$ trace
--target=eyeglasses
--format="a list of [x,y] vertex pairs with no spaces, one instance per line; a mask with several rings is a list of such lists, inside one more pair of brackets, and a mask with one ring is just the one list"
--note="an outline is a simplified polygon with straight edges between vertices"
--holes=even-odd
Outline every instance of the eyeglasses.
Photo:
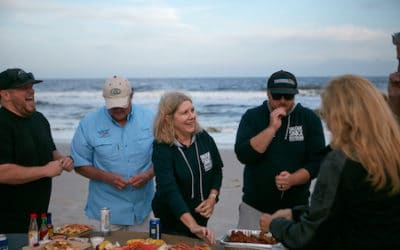
[[276,100],[280,100],[282,97],[286,100],[293,100],[294,98],[294,94],[271,94],[272,98],[272,99]]

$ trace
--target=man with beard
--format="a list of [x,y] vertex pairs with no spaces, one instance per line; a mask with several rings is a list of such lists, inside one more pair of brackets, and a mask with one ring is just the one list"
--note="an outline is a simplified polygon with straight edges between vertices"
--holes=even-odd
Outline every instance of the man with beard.
[[[0,213],[2,217],[0,225],[0,233],[14,234],[27,233],[31,213],[38,213],[47,212],[49,204],[52,185],[52,177],[60,175],[63,170],[71,171],[73,167],[72,159],[64,156],[57,150],[52,137],[49,122],[40,112],[36,111],[33,85],[43,81],[34,79],[33,74],[18,68],[13,68],[0,72],[0,143],[0,195],[3,202],[0,208]],[[10,249],[14,249],[14,239],[13,235],[7,235]],[[27,237],[15,239],[26,246]]]
[[235,145],[235,152],[239,161],[245,165],[243,179],[243,193],[242,202],[239,207],[239,219],[238,228],[253,229],[259,229],[259,220],[261,213],[272,213],[281,208],[291,208],[295,206],[308,204],[310,181],[318,175],[320,161],[324,158],[322,153],[325,146],[325,141],[321,121],[313,111],[295,102],[295,96],[298,92],[296,78],[292,73],[282,70],[272,74],[268,80],[267,93],[268,99],[260,106],[247,110],[242,117],[237,133]]

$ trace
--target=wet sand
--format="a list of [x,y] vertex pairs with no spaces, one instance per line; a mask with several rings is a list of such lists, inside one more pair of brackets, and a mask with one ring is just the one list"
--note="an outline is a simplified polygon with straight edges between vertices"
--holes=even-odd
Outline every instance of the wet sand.
[[[223,181],[221,190],[220,199],[216,206],[213,214],[209,221],[208,227],[213,230],[218,238],[222,237],[227,230],[236,228],[238,217],[238,207],[241,200],[242,176],[243,166],[237,159],[232,149],[220,149],[222,159],[224,163],[223,174]],[[49,211],[53,213],[53,225],[58,226],[67,223],[88,223],[84,211],[88,188],[88,179],[81,176],[73,172],[65,172],[60,176],[53,178],[53,187]],[[69,144],[57,144],[57,148],[65,155],[69,155]]]

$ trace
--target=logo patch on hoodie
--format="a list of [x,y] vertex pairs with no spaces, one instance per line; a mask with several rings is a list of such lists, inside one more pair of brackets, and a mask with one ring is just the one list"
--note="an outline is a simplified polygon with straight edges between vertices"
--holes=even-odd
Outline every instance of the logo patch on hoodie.
[[304,141],[304,138],[302,126],[296,126],[292,127],[289,127],[288,136],[288,140],[291,141]]
[[205,153],[201,155],[200,154],[200,158],[203,164],[205,171],[206,172],[212,169],[212,162],[210,152],[206,152],[208,153]]

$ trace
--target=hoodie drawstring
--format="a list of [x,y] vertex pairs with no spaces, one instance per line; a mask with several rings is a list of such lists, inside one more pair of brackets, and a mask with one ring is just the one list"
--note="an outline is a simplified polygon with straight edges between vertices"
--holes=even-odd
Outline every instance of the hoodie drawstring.
[[[191,165],[189,163],[182,149],[178,146],[177,147],[183,158],[189,170],[191,175],[192,183],[191,198],[194,199],[194,176]],[[197,157],[198,165],[200,180],[200,186],[201,200],[204,200],[203,189],[202,182],[202,174],[200,162],[198,148],[196,140],[195,143],[196,155]]]
[[287,127],[286,128],[285,137],[284,137],[286,141],[288,139],[288,135],[290,124],[290,119],[291,115],[289,112]]

